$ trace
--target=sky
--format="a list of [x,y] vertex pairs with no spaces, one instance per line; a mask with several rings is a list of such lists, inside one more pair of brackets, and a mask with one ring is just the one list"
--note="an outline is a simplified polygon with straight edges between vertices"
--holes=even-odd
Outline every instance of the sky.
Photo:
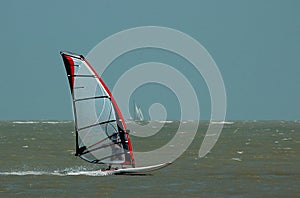
[[[70,93],[62,61],[59,52],[63,50],[73,51],[81,54],[86,55],[100,42],[112,35],[127,29],[144,26],[158,26],[171,28],[182,32],[192,37],[204,46],[218,66],[226,88],[227,102],[226,120],[300,120],[300,77],[300,61],[299,57],[300,47],[300,2],[295,0],[261,0],[193,1],[175,1],[171,0],[161,1],[76,1],[40,1],[36,0],[20,1],[11,1],[1,2],[0,13],[1,32],[0,41],[1,64],[0,81],[1,98],[0,103],[0,120],[73,120]],[[128,68],[142,62],[153,61],[174,64],[180,62],[187,65],[182,59],[162,50],[141,49],[124,55],[114,62],[102,76],[109,88],[113,88],[116,78],[117,68],[124,64]],[[168,119],[177,119],[178,112],[174,106],[179,103],[173,93],[167,88],[161,89],[157,83],[150,87],[146,85],[136,91],[132,96],[139,104],[148,118],[147,111],[152,102],[160,102],[157,95],[164,93],[162,104],[168,105],[168,97],[175,98],[166,109],[170,111]],[[208,120],[211,114],[209,93],[204,81],[200,80],[199,85],[194,85],[201,109],[201,119]],[[186,69],[182,72],[193,82],[202,77],[195,77],[192,69]]]

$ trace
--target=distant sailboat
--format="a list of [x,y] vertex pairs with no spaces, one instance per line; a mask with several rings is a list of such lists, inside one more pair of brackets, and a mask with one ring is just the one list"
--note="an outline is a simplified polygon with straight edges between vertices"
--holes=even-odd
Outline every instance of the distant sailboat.
[[[165,167],[171,163],[166,163],[143,167],[135,168],[135,161],[132,146],[123,116],[117,104],[110,91],[103,81],[91,65],[85,58],[84,56],[69,52],[61,52],[68,78],[72,97],[75,126],[76,142],[76,153],[75,155],[91,163],[113,165],[119,165],[123,167],[125,165],[133,167],[131,168],[112,169],[105,171],[109,174],[125,174],[137,172],[142,172],[153,171]],[[137,107],[139,119],[144,119],[141,110]]]
[[134,120],[137,121],[144,121],[144,117],[140,107],[134,102],[134,114],[135,112],[134,116]]

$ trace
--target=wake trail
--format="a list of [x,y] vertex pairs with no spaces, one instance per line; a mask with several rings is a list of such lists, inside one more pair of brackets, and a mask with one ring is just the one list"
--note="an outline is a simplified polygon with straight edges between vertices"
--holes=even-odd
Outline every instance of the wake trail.
[[100,170],[96,170],[98,171],[10,171],[0,172],[0,176],[46,176],[44,175],[53,176],[106,176],[111,174],[103,172]]

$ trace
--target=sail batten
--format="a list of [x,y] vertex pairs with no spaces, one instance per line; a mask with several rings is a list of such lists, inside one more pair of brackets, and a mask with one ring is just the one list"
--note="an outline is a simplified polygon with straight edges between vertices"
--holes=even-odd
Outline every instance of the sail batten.
[[87,60],[82,55],[78,55],[70,52],[60,52],[64,62],[73,100],[73,106],[75,122],[76,142],[76,155],[89,162],[103,164],[131,164],[133,167],[135,163],[130,139],[126,131],[127,131],[125,121],[117,104],[111,93],[105,84]]
[[87,126],[80,128],[77,130],[79,131],[93,127],[100,125],[106,124],[112,122],[116,122],[116,120],[110,120],[106,121],[97,123]]
[[96,76],[94,75],[69,75],[67,76],[76,77],[83,77],[92,78],[96,78]]
[[[102,149],[108,147],[110,147],[114,145],[114,143],[110,143],[110,144],[103,145],[92,149],[89,149],[81,153],[81,155],[87,154],[93,152],[97,151],[98,149]],[[119,143],[121,143],[120,141]]]
[[96,97],[92,97],[82,98],[74,100],[76,102],[87,100],[97,99],[104,98],[110,98],[107,96],[94,96]]

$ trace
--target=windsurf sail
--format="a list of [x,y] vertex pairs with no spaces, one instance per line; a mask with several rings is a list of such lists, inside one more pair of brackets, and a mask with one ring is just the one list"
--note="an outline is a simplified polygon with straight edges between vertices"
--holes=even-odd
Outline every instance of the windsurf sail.
[[69,83],[73,101],[73,107],[75,124],[76,140],[76,155],[85,160],[92,163],[107,164],[123,164],[135,166],[134,156],[131,143],[123,116],[116,102],[108,88],[94,69],[84,56],[68,52],[60,52],[64,63]]

